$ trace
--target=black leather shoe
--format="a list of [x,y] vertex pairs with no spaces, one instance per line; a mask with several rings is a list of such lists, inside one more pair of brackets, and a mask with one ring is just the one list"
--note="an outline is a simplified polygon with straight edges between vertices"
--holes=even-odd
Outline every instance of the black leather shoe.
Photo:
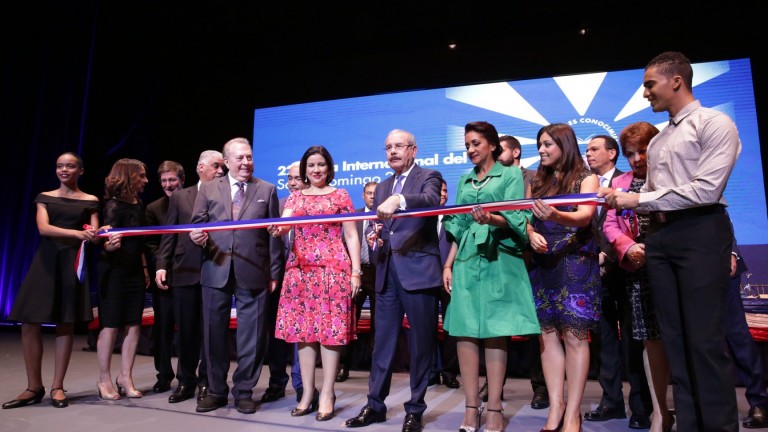
[[209,394],[203,399],[197,403],[196,412],[208,412],[213,411],[221,407],[226,406],[228,402],[226,397],[217,397]]
[[584,419],[587,421],[605,421],[613,419],[623,419],[627,418],[626,412],[624,411],[623,407],[618,409],[610,409],[604,405],[600,404],[595,410],[584,413]]
[[336,382],[342,382],[346,381],[349,377],[349,372],[348,368],[344,367],[343,367],[339,369],[335,379]]
[[185,401],[194,397],[195,395],[195,386],[183,385],[183,384],[178,386],[172,395],[168,399],[168,403],[177,403]]
[[[66,390],[65,390],[61,388],[54,388],[50,390],[51,400],[51,405],[56,408],[65,408],[69,406],[69,400],[66,396]],[[53,395],[54,394],[52,393],[57,390],[61,390],[65,394],[63,399],[54,399]]]
[[628,427],[631,429],[649,429],[651,425],[650,419],[646,416],[632,414],[629,420]]
[[442,383],[447,387],[452,389],[456,389],[460,387],[460,383],[459,382],[456,378],[457,377],[445,374],[442,374]]
[[344,426],[352,428],[361,427],[367,426],[373,423],[378,423],[386,421],[386,413],[374,411],[369,405],[365,405],[357,416],[349,419],[344,423]]
[[46,388],[42,387],[36,391],[28,388],[25,390],[28,392],[33,393],[33,397],[22,399],[15,399],[5,403],[2,405],[2,409],[9,409],[18,408],[26,406],[30,404],[36,404],[40,403],[45,394],[45,389]]
[[487,402],[488,400],[488,385],[487,381],[486,381],[481,388],[478,395],[482,402]]
[[245,414],[252,414],[256,412],[257,403],[253,400],[249,398],[244,399],[240,399],[235,401],[235,406],[238,412]]
[[275,386],[269,386],[265,391],[261,399],[262,402],[273,402],[285,397],[285,389]]
[[198,385],[198,394],[197,399],[198,401],[202,401],[208,394],[208,386],[206,385]]
[[542,388],[544,389],[539,389],[535,390],[531,402],[531,408],[536,410],[549,408],[550,404],[546,388]]
[[440,385],[441,383],[441,379],[440,374],[431,374],[428,380],[428,386],[430,387],[436,385]]
[[747,419],[744,420],[742,424],[745,428],[752,429],[764,428],[768,428],[768,412],[765,408],[757,407],[753,407],[749,411]]
[[420,432],[422,429],[421,414],[409,413],[406,415],[403,423],[402,432]]
[[156,383],[153,385],[152,389],[154,393],[162,393],[170,390],[171,386],[170,387],[171,382],[170,380],[158,379]]

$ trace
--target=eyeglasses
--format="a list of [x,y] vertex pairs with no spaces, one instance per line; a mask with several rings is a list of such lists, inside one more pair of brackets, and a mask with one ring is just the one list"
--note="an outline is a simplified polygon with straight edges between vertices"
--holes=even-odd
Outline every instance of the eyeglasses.
[[400,151],[408,147],[412,146],[412,144],[405,144],[397,143],[399,144],[385,146],[384,149],[386,152],[390,152],[394,149],[398,151]]

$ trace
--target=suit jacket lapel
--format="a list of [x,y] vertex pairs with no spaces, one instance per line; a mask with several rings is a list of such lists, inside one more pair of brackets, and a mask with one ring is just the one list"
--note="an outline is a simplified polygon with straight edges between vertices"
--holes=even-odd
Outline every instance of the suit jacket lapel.
[[232,219],[232,201],[231,186],[229,182],[229,176],[225,176],[219,180],[218,189],[221,196],[221,202],[225,203],[225,207],[226,214],[231,221]]
[[247,183],[245,194],[245,198],[239,214],[238,220],[242,220],[245,212],[247,208],[252,201],[254,197],[259,186],[259,182],[257,182],[255,178],[251,177]]

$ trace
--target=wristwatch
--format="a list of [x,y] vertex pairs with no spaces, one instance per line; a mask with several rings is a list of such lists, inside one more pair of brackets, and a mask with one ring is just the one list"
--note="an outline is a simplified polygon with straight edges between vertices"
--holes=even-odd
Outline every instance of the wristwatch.
[[352,269],[352,274],[355,275],[361,276],[363,275],[363,271],[360,269]]

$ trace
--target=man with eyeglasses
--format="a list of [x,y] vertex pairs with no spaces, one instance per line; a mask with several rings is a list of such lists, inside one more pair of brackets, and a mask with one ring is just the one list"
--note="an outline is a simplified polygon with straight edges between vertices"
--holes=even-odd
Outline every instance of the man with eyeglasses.
[[[439,205],[442,176],[438,171],[422,168],[414,163],[418,148],[412,133],[396,129],[389,133],[385,142],[386,157],[393,175],[376,186],[373,203],[379,219],[371,224],[366,233],[370,246],[378,244],[370,259],[376,265],[375,296],[375,326],[374,349],[369,382],[369,391],[367,403],[358,415],[344,422],[346,427],[362,427],[385,421],[387,408],[384,401],[390,391],[391,375],[397,348],[397,341],[404,315],[408,318],[409,327],[410,375],[411,397],[404,405],[406,415],[402,427],[403,432],[421,431],[422,417],[426,409],[425,396],[432,367],[437,329],[437,315],[438,295],[442,285],[442,274],[436,217],[391,218],[396,211],[418,208],[435,207]],[[380,248],[378,242],[379,237],[382,241]]]

